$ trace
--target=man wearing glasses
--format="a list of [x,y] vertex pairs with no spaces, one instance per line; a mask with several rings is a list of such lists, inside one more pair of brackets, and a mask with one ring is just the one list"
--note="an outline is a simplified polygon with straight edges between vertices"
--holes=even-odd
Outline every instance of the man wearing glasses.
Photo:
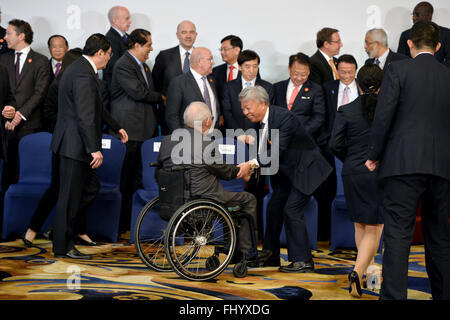
[[[441,63],[445,65],[450,68],[450,29],[440,26],[439,25],[440,33],[440,40],[441,46],[439,50],[434,55],[437,60]],[[413,25],[420,21],[431,22],[434,10],[432,5],[428,2],[423,1],[417,4],[414,9],[412,15]],[[410,35],[411,29],[403,31],[400,37],[398,48],[397,52],[407,56],[411,57],[410,49],[407,44],[407,40],[409,39]]]
[[321,29],[317,34],[316,43],[318,49],[315,54],[311,58],[310,80],[320,85],[327,81],[339,79],[337,71],[337,60],[334,56],[338,55],[342,46],[343,46],[338,29],[326,28]]

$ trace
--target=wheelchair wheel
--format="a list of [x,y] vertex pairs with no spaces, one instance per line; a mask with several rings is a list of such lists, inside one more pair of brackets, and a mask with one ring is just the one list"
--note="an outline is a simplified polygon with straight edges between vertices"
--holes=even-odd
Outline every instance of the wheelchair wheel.
[[201,199],[189,202],[178,209],[172,217],[166,230],[165,249],[167,258],[174,271],[179,275],[189,280],[198,281],[208,280],[218,275],[227,267],[230,262],[234,252],[236,241],[236,231],[231,217],[227,210],[220,205],[210,200]]
[[164,247],[164,232],[166,224],[161,222],[160,228],[155,228],[155,221],[158,221],[159,215],[159,197],[153,198],[153,200],[146,204],[140,213],[136,222],[135,231],[135,245],[138,253],[142,261],[149,267],[154,270],[162,272],[167,272],[172,271],[171,265],[166,258]]

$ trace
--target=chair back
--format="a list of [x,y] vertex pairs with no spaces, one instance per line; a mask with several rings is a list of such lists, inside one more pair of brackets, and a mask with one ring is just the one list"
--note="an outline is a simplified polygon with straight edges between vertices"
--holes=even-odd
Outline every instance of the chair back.
[[337,188],[336,197],[339,196],[344,196],[344,190],[343,186],[342,175],[341,176],[343,164],[340,160],[335,157],[335,164],[337,180]]
[[161,142],[165,136],[159,136],[148,140],[143,143],[141,148],[142,160],[142,175],[143,173],[142,181],[144,190],[154,191],[158,192],[158,185],[154,177],[155,173],[155,167],[150,167],[150,163],[157,161]]
[[52,154],[50,147],[52,136],[49,132],[40,132],[24,136],[19,142],[19,183],[34,184],[49,184],[51,179],[52,162],[51,160]]
[[[235,166],[248,160],[249,156],[249,152],[248,148],[245,143],[233,138],[226,137],[217,140],[219,147],[219,151],[223,158],[225,164],[229,164]],[[237,192],[244,191],[246,182],[241,179],[234,179],[229,181],[221,180],[222,185],[225,190]]]
[[103,188],[115,188],[120,186],[120,181],[123,161],[125,156],[126,150],[126,146],[118,139],[113,136],[106,134],[102,134],[102,147],[103,161],[102,165],[98,169],[98,174],[102,189]]

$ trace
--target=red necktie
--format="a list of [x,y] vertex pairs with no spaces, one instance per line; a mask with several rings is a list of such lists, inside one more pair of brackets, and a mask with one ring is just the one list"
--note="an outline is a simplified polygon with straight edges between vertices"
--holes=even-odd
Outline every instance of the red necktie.
[[230,68],[227,82],[229,82],[233,80],[233,69],[236,68],[232,65],[231,64]]
[[289,103],[288,109],[291,110],[292,107],[297,95],[298,95],[299,87],[300,86],[295,86],[292,93],[290,98]]

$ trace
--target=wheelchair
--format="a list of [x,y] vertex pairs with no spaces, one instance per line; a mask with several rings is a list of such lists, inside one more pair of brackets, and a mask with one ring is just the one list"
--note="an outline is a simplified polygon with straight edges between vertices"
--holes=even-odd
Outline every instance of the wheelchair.
[[[194,281],[205,281],[213,278],[223,272],[232,261],[236,250],[237,240],[237,223],[241,217],[247,219],[252,231],[254,226],[252,217],[239,212],[239,206],[227,208],[213,200],[204,198],[194,199],[189,196],[189,186],[186,182],[187,166],[174,166],[168,170],[160,168],[158,175],[159,196],[147,203],[141,211],[135,224],[135,246],[142,261],[153,270],[161,272],[170,272],[174,271],[183,278]],[[249,260],[248,254],[242,254],[240,260],[235,263],[233,270],[234,277],[242,278],[247,275]],[[249,254],[253,258],[252,263],[258,265],[255,232],[252,233],[253,248]],[[158,167],[158,163],[150,163],[151,166]]]

